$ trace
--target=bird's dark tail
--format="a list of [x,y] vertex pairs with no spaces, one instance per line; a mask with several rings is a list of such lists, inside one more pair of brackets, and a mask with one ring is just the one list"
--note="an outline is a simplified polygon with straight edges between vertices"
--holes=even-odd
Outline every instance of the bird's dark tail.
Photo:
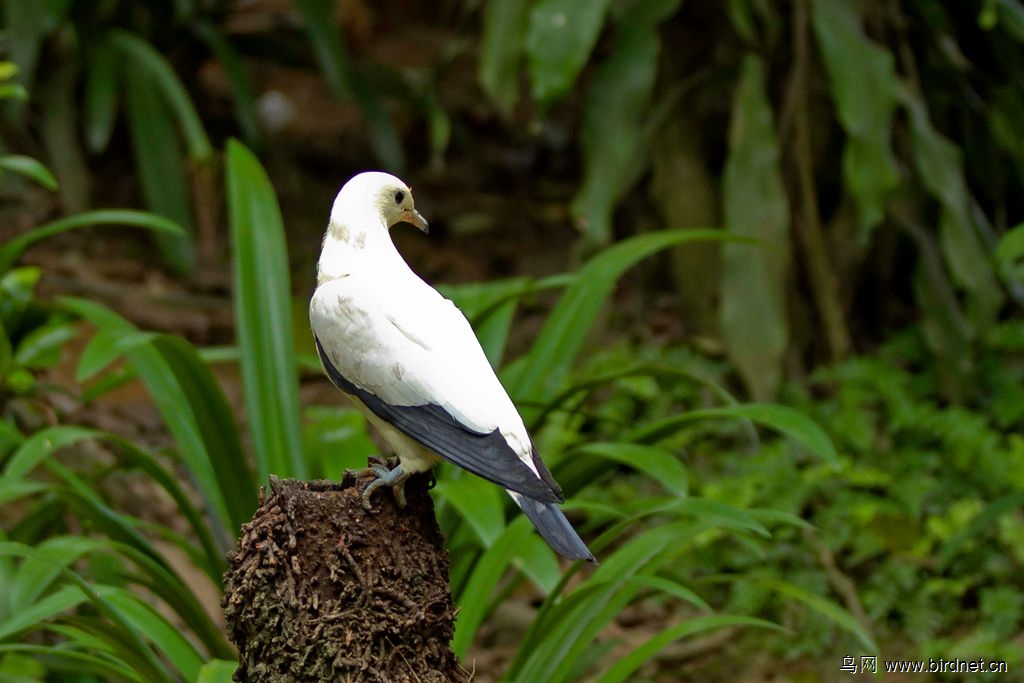
[[547,543],[560,554],[572,560],[582,559],[596,564],[596,559],[579,536],[557,504],[540,502],[508,489],[509,494],[530,520]]

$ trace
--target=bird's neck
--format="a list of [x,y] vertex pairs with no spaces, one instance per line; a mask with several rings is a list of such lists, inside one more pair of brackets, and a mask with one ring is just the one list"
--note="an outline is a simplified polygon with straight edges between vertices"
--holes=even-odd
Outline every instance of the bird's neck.
[[413,274],[392,241],[389,232],[385,229],[355,230],[342,225],[331,224],[325,236],[317,270],[317,284],[355,274],[391,278]]

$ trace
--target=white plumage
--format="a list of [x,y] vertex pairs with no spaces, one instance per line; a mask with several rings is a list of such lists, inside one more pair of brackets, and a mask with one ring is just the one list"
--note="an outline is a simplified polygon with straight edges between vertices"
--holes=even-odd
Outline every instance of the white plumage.
[[506,487],[549,543],[568,558],[594,559],[555,503],[562,502],[561,491],[538,456],[521,417],[491,368],[467,319],[456,306],[419,278],[405,262],[390,239],[389,227],[404,220],[426,230],[426,222],[415,209],[410,189],[401,180],[383,173],[362,173],[344,185],[334,203],[318,266],[318,285],[310,304],[310,322],[324,366],[332,381],[356,403],[393,448],[401,465],[391,472],[375,470],[379,480],[367,487],[363,501],[381,484],[393,485],[401,502],[403,481],[409,474],[428,470],[442,457]]

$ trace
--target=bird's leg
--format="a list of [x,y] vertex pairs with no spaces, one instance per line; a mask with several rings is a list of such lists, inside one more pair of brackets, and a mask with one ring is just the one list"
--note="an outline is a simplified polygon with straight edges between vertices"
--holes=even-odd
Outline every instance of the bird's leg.
[[373,509],[369,498],[375,490],[383,486],[390,486],[399,508],[403,508],[407,505],[404,490],[405,483],[411,474],[406,472],[399,463],[393,469],[389,469],[385,466],[379,465],[373,465],[356,472],[358,478],[370,477],[373,479],[364,488],[361,496],[363,507],[368,510]]

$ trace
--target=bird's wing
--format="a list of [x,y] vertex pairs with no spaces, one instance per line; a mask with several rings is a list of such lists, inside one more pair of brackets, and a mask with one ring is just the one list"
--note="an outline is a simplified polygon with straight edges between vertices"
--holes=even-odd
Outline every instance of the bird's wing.
[[361,400],[373,413],[439,455],[484,478],[544,503],[562,502],[562,492],[539,457],[514,406],[492,370],[465,316],[450,302],[420,280],[397,287],[353,275],[324,283],[317,288],[310,305],[310,319],[320,358],[328,375],[339,388]]

